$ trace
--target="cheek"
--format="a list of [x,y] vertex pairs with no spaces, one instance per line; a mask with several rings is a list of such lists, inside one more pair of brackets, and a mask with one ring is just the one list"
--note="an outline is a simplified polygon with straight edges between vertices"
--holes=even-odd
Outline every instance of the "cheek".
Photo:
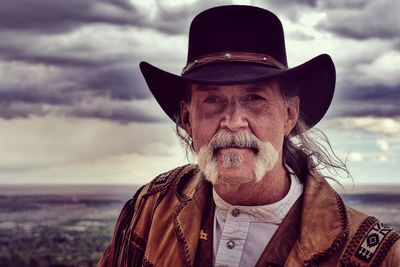
[[248,116],[255,117],[261,117],[270,116],[271,111],[270,110],[268,107],[268,105],[264,103],[242,103],[243,110],[245,111]]
[[193,118],[191,125],[192,138],[193,142],[196,152],[198,152],[201,147],[209,143],[209,142],[212,138],[216,132],[218,128],[218,123],[217,123],[212,120],[203,118],[204,119],[198,118]]
[[258,120],[253,120],[250,124],[251,129],[256,136],[263,142],[269,142],[273,145],[275,149],[280,150],[283,143],[284,131],[284,126],[282,122],[277,119],[271,119],[271,117],[265,117]]

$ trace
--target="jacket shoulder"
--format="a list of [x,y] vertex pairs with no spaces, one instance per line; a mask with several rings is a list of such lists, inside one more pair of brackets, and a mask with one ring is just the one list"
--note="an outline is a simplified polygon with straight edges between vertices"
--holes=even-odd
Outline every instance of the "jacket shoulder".
[[126,202],[123,207],[120,213],[116,222],[112,239],[110,243],[97,263],[96,267],[108,267],[115,266],[116,254],[117,256],[120,250],[121,244],[123,242],[122,237],[123,233],[128,227],[131,219],[135,211],[134,207],[138,197],[142,192],[145,186],[141,186],[136,192],[133,197]]
[[197,165],[190,164],[184,165],[173,169],[166,172],[162,173],[153,179],[152,181],[145,185],[139,197],[140,198],[147,198],[158,193],[162,195],[167,193],[172,185],[177,183],[183,176],[193,173],[197,169]]
[[342,266],[400,266],[396,265],[386,264],[396,260],[399,265],[400,258],[400,245],[399,241],[400,235],[389,225],[383,223],[374,217],[372,216],[368,216],[354,209],[347,207],[349,219],[352,223],[350,231],[350,240],[341,258]]
[[[167,193],[174,192],[170,190],[171,186],[178,182],[182,176],[193,173],[197,169],[197,165],[185,165],[163,173],[154,178],[152,181],[138,189],[133,197],[126,202],[117,220],[112,240],[110,244],[99,261],[97,267],[119,266],[118,263],[121,259],[122,248],[126,245],[127,240],[124,234],[134,222],[132,221],[138,219],[143,212],[151,212],[153,205],[157,205]],[[132,235],[130,242],[139,250],[143,250],[146,245],[145,235],[136,235],[136,233],[141,231],[135,231]],[[146,227],[149,225],[141,223],[139,227]],[[146,218],[145,220],[150,219],[152,216],[141,216]],[[138,217],[135,218],[136,214]]]

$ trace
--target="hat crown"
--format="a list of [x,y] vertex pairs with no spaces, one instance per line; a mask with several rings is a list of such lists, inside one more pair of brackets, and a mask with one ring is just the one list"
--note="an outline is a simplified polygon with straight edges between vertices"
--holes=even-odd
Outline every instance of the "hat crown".
[[287,61],[284,36],[283,27],[278,17],[271,12],[257,7],[232,5],[230,6],[220,6],[203,11],[194,18],[191,24],[189,34],[189,44],[187,64],[205,55],[214,53],[231,51],[256,53],[268,55],[272,57],[287,67]]

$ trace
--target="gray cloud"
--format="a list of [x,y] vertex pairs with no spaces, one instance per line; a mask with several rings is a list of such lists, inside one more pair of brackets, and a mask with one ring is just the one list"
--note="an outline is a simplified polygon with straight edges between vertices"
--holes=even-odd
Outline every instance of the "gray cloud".
[[138,68],[134,67],[130,64],[126,64],[124,65],[121,64],[115,65],[108,66],[94,70],[83,79],[82,83],[84,88],[88,90],[97,92],[116,100],[140,100],[149,98],[151,94]]
[[144,10],[140,10],[135,4],[128,1],[99,0],[70,0],[66,2],[55,2],[51,0],[25,1],[2,0],[2,7],[0,11],[1,22],[0,27],[7,30],[11,29],[36,33],[59,34],[75,30],[80,27],[96,23],[99,23],[118,26],[132,26],[142,28],[152,29],[167,34],[184,34],[193,16],[203,10],[214,6],[232,4],[232,1],[224,0],[213,1],[212,3],[205,1],[196,1],[196,3],[177,6],[170,6],[161,1],[156,1],[157,10],[155,16],[151,16]]
[[44,110],[43,106],[31,104],[21,103],[0,103],[0,117],[6,119],[24,118],[28,118],[32,116],[44,116],[48,114],[49,113],[45,110]]
[[116,122],[125,124],[127,123],[138,122],[151,123],[158,122],[162,122],[167,121],[159,117],[153,116],[149,114],[149,113],[145,111],[132,108],[133,109],[119,109],[107,110],[106,108],[88,109],[82,109],[76,108],[72,110],[67,115],[80,118],[93,118],[106,120],[110,120]]
[[74,101],[72,98],[59,92],[47,92],[39,90],[36,88],[31,88],[23,89],[17,88],[19,89],[0,90],[0,102],[4,105],[8,105],[17,102],[35,104],[48,104],[52,105],[65,104],[70,104]]
[[281,19],[285,18],[290,20],[294,22],[298,21],[300,17],[307,13],[308,10],[315,10],[318,5],[318,0],[295,0],[289,1],[271,0],[267,1],[261,0],[254,0],[250,2],[254,5],[262,7],[267,9],[273,12]]
[[[199,0],[194,6],[170,7],[159,2],[155,17],[145,16],[145,11],[139,9],[127,1],[100,1],[89,0],[84,2],[76,0],[60,3],[48,0],[41,0],[33,2],[4,0],[0,12],[2,19],[0,29],[3,29],[0,40],[0,58],[5,64],[19,62],[25,67],[11,73],[15,81],[11,82],[6,79],[0,79],[0,116],[8,119],[33,116],[43,116],[49,114],[57,114],[61,116],[88,117],[117,121],[123,123],[138,121],[143,122],[152,122],[161,121],[158,116],[149,115],[145,111],[126,106],[119,108],[115,105],[104,107],[84,107],[83,103],[100,98],[121,101],[137,101],[150,98],[150,93],[138,68],[138,62],[132,54],[141,54],[138,50],[127,51],[125,43],[133,40],[125,39],[121,32],[126,25],[159,31],[169,35],[180,34],[187,29],[190,21],[194,14],[210,6]],[[71,34],[80,28],[95,23],[114,26],[121,44],[113,40],[98,38],[104,33],[100,31],[94,32],[96,40],[89,35]],[[17,76],[24,77],[27,70],[39,73],[35,79],[18,80]],[[46,74],[47,68],[56,69],[58,74]],[[231,1],[219,1],[213,4],[229,4]],[[65,37],[68,33],[73,42],[67,42]],[[105,55],[103,45],[109,48]],[[101,46],[95,41],[102,41]]]
[[[191,4],[188,4],[172,6],[165,4],[167,1],[155,0],[157,8],[156,14],[153,19],[148,19],[140,25],[146,28],[150,28],[169,35],[187,35],[190,23],[194,16],[205,10],[216,6],[229,5],[233,4],[233,0],[227,0],[205,1],[198,0]],[[251,5],[263,7],[273,10],[279,10],[279,14],[285,14],[291,19],[296,20],[302,14],[304,8],[317,8],[317,0],[300,0],[285,2],[278,0],[264,1],[252,0]]]
[[[12,62],[18,61],[33,64],[39,64],[52,66],[78,68],[86,68],[95,67],[101,65],[113,64],[118,62],[131,60],[133,56],[125,55],[117,51],[107,54],[100,54],[96,51],[101,47],[95,44],[91,36],[80,36],[79,40],[76,40],[76,36],[71,35],[70,38],[77,41],[67,41],[60,35],[55,36],[41,35],[34,35],[24,34],[17,31],[12,31],[8,30],[0,34],[0,60]],[[107,41],[103,43],[107,46]]]
[[[126,123],[135,121],[144,122],[162,121],[159,116],[164,114],[155,115],[145,109],[127,105],[152,98],[150,93],[137,66],[141,58],[155,58],[157,62],[172,69],[177,65],[177,60],[185,51],[173,51],[171,42],[186,36],[190,22],[194,15],[208,8],[219,5],[232,4],[229,0],[212,1],[197,1],[190,5],[170,5],[164,1],[156,1],[154,13],[150,16],[147,9],[142,9],[128,1],[95,0],[59,2],[49,0],[25,1],[3,0],[0,15],[3,19],[0,23],[0,59],[4,64],[28,66],[8,74],[10,78],[0,77],[0,117],[11,119],[16,117],[43,116],[49,114],[56,114],[60,116],[89,117]],[[345,0],[324,2],[313,0],[302,0],[286,2],[274,0],[266,2],[253,0],[253,4],[270,9],[278,15],[295,22],[308,11],[318,12],[324,11],[328,17],[315,29],[321,31],[330,31],[342,36],[358,39],[381,38],[392,41],[399,29],[391,13],[400,4],[389,2],[349,1]],[[335,116],[356,115],[364,115],[395,116],[400,114],[394,99],[399,99],[399,86],[384,84],[360,87],[359,80],[373,81],[368,72],[357,72],[354,67],[373,63],[376,57],[364,52],[349,53],[349,58],[345,57],[337,67],[341,82],[338,87],[338,100],[333,108]],[[289,38],[305,42],[316,39],[313,35],[299,31],[293,33]],[[93,100],[105,99],[115,104],[84,106]],[[389,45],[378,43],[373,49],[379,53],[388,49]],[[399,41],[394,39],[393,44],[399,46]],[[381,50],[375,50],[379,44]],[[373,19],[378,15],[380,19]]]
[[103,58],[82,58],[84,57],[70,55],[70,56],[59,55],[55,55],[47,54],[49,55],[41,54],[31,54],[15,49],[11,49],[7,51],[7,49],[3,49],[0,53],[5,60],[10,61],[19,61],[27,63],[36,64],[52,65],[53,66],[82,68],[91,67],[95,67],[100,65],[111,64],[118,62],[118,58],[109,58],[111,59]]
[[335,1],[321,1],[318,3],[320,7],[321,8],[330,10],[333,9],[347,9],[362,10],[372,1],[366,0],[337,0]]
[[368,1],[368,5],[366,1],[357,1],[354,3],[350,3],[346,1],[346,4],[339,5],[334,9],[327,12],[327,19],[319,25],[321,29],[327,30],[335,33],[338,35],[350,38],[362,40],[373,38],[388,39],[398,39],[400,34],[400,25],[398,22],[398,16],[400,8],[400,2],[398,1],[385,0],[385,1]]
[[50,33],[62,33],[73,30],[80,26],[90,23],[104,23],[118,25],[140,25],[146,16],[139,13],[136,7],[132,5],[127,1],[117,1],[103,0],[99,1],[91,0],[82,1],[76,0],[63,1],[59,2],[49,0],[25,1],[2,0],[0,12],[1,21],[0,28],[35,32]]
[[400,116],[400,107],[398,104],[400,97],[400,84],[395,86],[389,86],[380,84],[382,85],[378,85],[367,87],[363,87],[347,88],[340,93],[336,98],[332,106],[331,117],[352,116],[363,116],[386,117],[396,117]]
[[157,10],[156,15],[153,20],[148,22],[147,27],[153,28],[157,30],[166,34],[176,35],[177,34],[187,34],[190,23],[194,16],[203,11],[209,8],[222,5],[228,5],[233,3],[229,0],[218,0],[210,2],[198,0],[192,4],[188,4],[177,6],[169,6],[164,3],[166,1],[156,0]]
[[[161,112],[156,113],[149,109],[155,104],[147,105],[147,109],[140,105],[133,105],[128,101],[115,101],[105,98],[98,97],[93,99],[87,98],[80,102],[76,102],[70,105],[64,104],[50,105],[52,104],[34,103],[30,100],[26,102],[22,102],[21,99],[13,102],[0,102],[0,117],[5,119],[28,118],[35,116],[45,116],[49,115],[53,116],[62,117],[92,118],[112,121],[124,124],[136,122],[147,123],[166,122],[168,121],[164,115],[163,117]],[[39,100],[43,102],[44,98]]]
[[[52,79],[36,82],[32,81],[28,81],[23,84],[15,84],[11,86],[0,83],[0,117],[8,119],[34,116],[42,116],[50,114],[54,114],[58,116],[89,117],[101,119],[111,120],[123,123],[136,122],[157,122],[161,121],[161,113],[157,116],[146,110],[134,108],[135,102],[150,98],[150,93],[144,83],[143,79],[140,75],[137,67],[122,64],[96,68],[75,70],[69,72],[65,70],[64,76],[59,77],[56,84]],[[92,104],[100,99],[102,104]]]

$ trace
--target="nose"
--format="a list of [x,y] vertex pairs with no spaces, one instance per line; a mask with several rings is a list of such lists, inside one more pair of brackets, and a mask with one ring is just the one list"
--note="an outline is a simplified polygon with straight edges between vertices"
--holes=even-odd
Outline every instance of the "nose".
[[224,116],[220,123],[221,128],[226,128],[233,132],[244,129],[248,127],[248,122],[245,114],[240,105],[237,101],[232,101],[227,108]]

